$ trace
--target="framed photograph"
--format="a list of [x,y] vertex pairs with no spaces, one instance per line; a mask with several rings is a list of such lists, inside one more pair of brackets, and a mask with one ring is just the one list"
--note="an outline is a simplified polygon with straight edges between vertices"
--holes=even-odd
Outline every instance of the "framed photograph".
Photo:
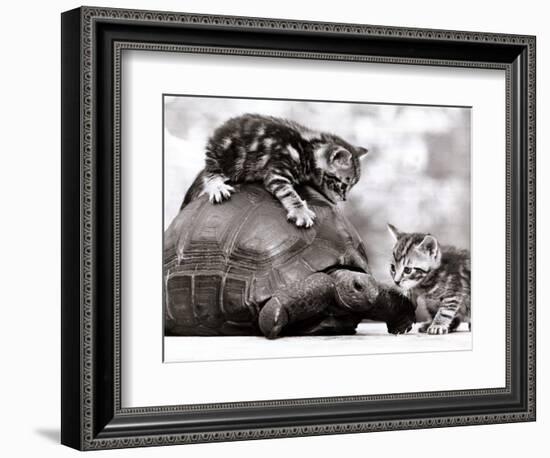
[[62,444],[82,450],[529,421],[535,418],[535,37],[514,35],[83,7],[62,14]]

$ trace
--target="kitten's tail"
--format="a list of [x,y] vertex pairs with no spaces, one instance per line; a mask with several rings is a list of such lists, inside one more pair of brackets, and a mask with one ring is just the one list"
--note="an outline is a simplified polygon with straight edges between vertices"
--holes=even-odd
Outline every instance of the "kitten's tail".
[[180,210],[184,208],[188,204],[196,198],[197,198],[202,191],[204,180],[205,170],[204,172],[204,168],[196,177],[192,184],[189,188],[186,193],[183,201],[180,207]]

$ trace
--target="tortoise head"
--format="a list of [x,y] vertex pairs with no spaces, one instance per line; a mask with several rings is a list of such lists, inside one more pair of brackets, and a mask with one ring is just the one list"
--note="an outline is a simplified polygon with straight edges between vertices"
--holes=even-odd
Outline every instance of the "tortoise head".
[[373,276],[368,273],[345,269],[338,269],[331,273],[334,280],[336,292],[336,297],[340,305],[355,312],[368,312],[377,299],[379,292],[379,288]]

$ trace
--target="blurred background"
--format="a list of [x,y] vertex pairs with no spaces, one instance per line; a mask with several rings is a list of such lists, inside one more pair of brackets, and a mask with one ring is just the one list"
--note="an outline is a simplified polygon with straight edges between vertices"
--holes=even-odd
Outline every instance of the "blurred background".
[[368,148],[370,153],[362,160],[362,174],[359,183],[352,189],[347,202],[340,204],[344,212],[355,226],[365,242],[373,273],[379,281],[390,283],[389,264],[393,244],[385,225],[390,222],[405,232],[430,232],[444,244],[470,249],[470,109],[461,107],[443,107],[356,103],[312,102],[254,99],[241,99],[177,96],[164,96],[164,228],[168,226],[177,213],[186,191],[204,164],[204,149],[208,138],[216,127],[231,117],[247,113],[256,113],[289,118],[313,129],[330,132],[342,137],[350,143]]

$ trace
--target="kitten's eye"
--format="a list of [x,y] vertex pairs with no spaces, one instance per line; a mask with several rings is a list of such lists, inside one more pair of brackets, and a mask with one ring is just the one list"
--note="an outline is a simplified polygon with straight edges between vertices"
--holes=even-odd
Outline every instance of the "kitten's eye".
[[395,266],[393,263],[390,265],[390,269],[393,274],[395,271]]
[[413,270],[409,267],[405,267],[404,269],[404,273],[406,274],[410,274],[412,271]]

